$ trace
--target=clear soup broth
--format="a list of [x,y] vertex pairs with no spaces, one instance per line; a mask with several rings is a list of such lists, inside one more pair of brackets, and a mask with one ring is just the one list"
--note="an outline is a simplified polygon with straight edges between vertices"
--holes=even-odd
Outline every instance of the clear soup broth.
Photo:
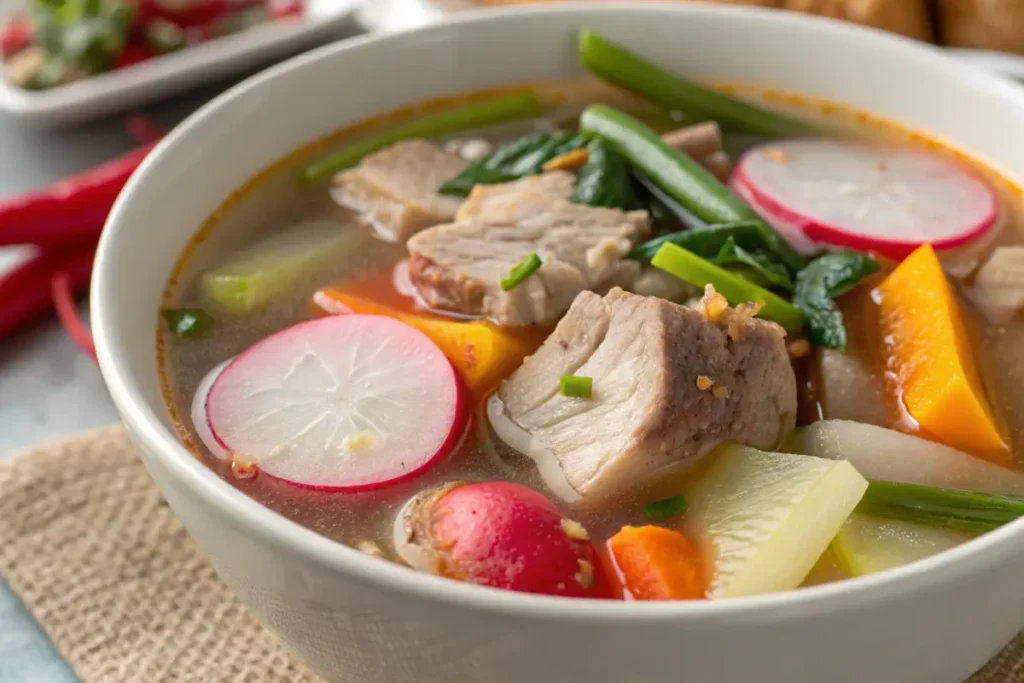
[[[544,494],[573,525],[561,524],[573,541],[590,542],[596,550],[580,562],[606,575],[602,582],[618,585],[599,597],[647,598],[630,580],[638,555],[620,556],[605,543],[626,527],[667,529],[693,541],[687,552],[698,557],[704,597],[731,596],[722,565],[727,552],[693,507],[701,499],[700,480],[717,467],[713,454],[600,497],[569,502],[540,473],[535,461],[498,439],[484,409],[495,385],[465,392],[468,420],[457,446],[417,476],[393,485],[353,492],[320,490],[269,476],[240,452],[226,457],[210,451],[193,421],[192,403],[202,380],[216,367],[283,329],[329,314],[313,294],[328,287],[383,306],[395,313],[437,321],[467,321],[465,312],[436,310],[411,297],[400,266],[410,257],[405,242],[386,239],[363,210],[339,205],[336,183],[297,184],[301,169],[334,147],[452,106],[450,101],[424,104],[414,111],[387,116],[315,144],[276,164],[237,192],[204,225],[184,253],[166,289],[157,350],[165,399],[184,444],[221,478],[265,506],[329,538],[399,563],[409,562],[394,546],[395,517],[410,498],[452,482],[514,482]],[[1020,191],[987,168],[929,139],[844,107],[762,89],[733,87],[722,90],[828,128],[865,147],[918,149],[954,161],[985,181],[998,201],[995,226],[962,247],[940,251],[941,263],[962,316],[969,356],[1006,449],[998,463],[1011,477],[1022,464],[1018,446],[1024,434],[1024,365],[1015,351],[1024,339],[1024,326],[1014,312],[994,314],[983,304],[987,289],[975,286],[975,274],[998,248],[1021,245]],[[797,389],[796,427],[839,419],[917,435],[933,445],[945,439],[922,428],[900,388],[879,293],[899,262],[877,255],[878,270],[835,298],[847,336],[845,352],[808,342],[806,330],[786,337]],[[985,529],[971,524],[864,514],[863,501],[836,539],[795,562],[815,566],[797,578],[780,578],[779,588],[839,579],[905,563],[967,539]],[[313,225],[344,240],[335,256],[304,268],[263,305],[242,314],[219,307],[203,284],[203,275],[223,267],[255,244],[308,230]],[[574,129],[582,109],[600,101],[631,113],[661,133],[686,125],[682,118],[591,80],[535,86],[545,111],[533,119],[452,133],[435,141],[453,154],[494,149],[531,133]],[[734,164],[770,138],[725,131],[720,150]],[[889,523],[923,528],[921,544],[893,551],[884,525]],[[183,334],[176,313],[185,309],[203,311],[211,321],[198,335]],[[450,558],[435,561],[434,571],[458,579],[525,590],[467,574]],[[554,328],[553,322],[513,330],[535,348]],[[709,310],[698,286],[682,302]],[[981,446],[971,455],[983,463],[992,460]],[[776,445],[794,452],[787,431]],[[651,599],[678,597],[669,589]],[[772,290],[793,297],[791,286]],[[856,526],[855,518],[869,520],[866,529]]]

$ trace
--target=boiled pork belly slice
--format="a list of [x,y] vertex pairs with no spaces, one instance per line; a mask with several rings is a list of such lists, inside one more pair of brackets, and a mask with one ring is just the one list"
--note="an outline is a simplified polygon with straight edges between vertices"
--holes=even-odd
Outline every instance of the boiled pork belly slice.
[[456,214],[455,221],[483,220],[501,222],[515,222],[524,218],[541,213],[550,208],[554,200],[570,200],[575,188],[576,176],[572,173],[565,171],[554,171],[536,175],[527,176],[521,179],[504,183],[490,184],[479,184],[474,187]]
[[[410,280],[429,306],[461,314],[488,318],[505,327],[555,323],[582,290],[606,291],[613,286],[630,287],[640,273],[640,264],[626,258],[631,249],[648,234],[647,213],[579,205],[557,197],[522,193],[509,196],[531,204],[531,209],[511,222],[477,219],[429,228],[408,241]],[[500,289],[501,279],[533,252],[544,262],[539,270],[510,291]]]
[[[547,341],[501,387],[487,408],[497,435],[535,460],[550,489],[567,500],[599,500],[629,491],[669,473],[683,470],[721,443],[729,441],[762,449],[773,449],[794,426],[797,409],[796,379],[784,344],[784,331],[775,323],[753,318],[753,307],[728,308],[713,290],[696,309],[659,299],[639,296],[616,289],[602,297],[590,292],[580,293]],[[559,394],[559,378],[566,374],[593,378],[591,398],[570,398]]]
[[469,163],[459,156],[444,150],[435,144],[424,139],[411,139],[396,143],[364,158],[358,167],[336,174],[331,195],[338,204],[358,214],[383,237],[393,241],[404,242],[422,229],[453,220],[462,202],[461,198],[438,194],[437,188],[467,167]]

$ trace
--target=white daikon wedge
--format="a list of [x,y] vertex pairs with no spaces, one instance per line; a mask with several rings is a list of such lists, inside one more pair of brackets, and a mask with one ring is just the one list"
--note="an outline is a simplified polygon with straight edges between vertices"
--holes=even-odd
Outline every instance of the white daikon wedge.
[[967,532],[944,528],[926,526],[902,521],[881,518],[855,513],[846,521],[833,541],[832,550],[841,569],[850,576],[862,576],[899,567],[952,548],[971,539],[973,535]]
[[802,583],[864,494],[869,483],[848,463],[798,455],[762,451],[728,444],[715,452],[710,466],[687,490],[687,532],[703,546],[709,565],[709,597],[720,598],[761,594],[794,589]]
[[798,429],[790,436],[786,450],[822,458],[849,461],[867,479],[955,489],[998,495],[1024,495],[1024,473],[1013,471],[941,444],[885,428],[842,420],[825,420]]

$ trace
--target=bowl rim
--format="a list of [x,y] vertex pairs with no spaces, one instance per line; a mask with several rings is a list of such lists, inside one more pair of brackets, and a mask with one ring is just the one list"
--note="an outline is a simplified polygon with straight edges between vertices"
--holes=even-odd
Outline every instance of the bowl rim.
[[280,546],[326,570],[399,595],[480,611],[563,621],[658,622],[695,618],[703,620],[757,619],[771,621],[876,604],[960,578],[1000,562],[1013,552],[1012,541],[1024,542],[1024,520],[1019,520],[937,555],[887,572],[777,593],[712,601],[652,602],[579,599],[520,593],[453,581],[381,561],[299,525],[235,489],[191,455],[143,397],[137,381],[119,359],[123,346],[111,313],[119,284],[114,280],[114,247],[119,233],[132,228],[122,218],[139,187],[150,184],[166,151],[190,137],[195,126],[214,111],[231,106],[235,99],[270,80],[285,77],[313,63],[379,43],[391,43],[448,31],[471,31],[476,25],[503,22],[511,17],[572,15],[584,23],[593,12],[652,20],[665,13],[718,16],[724,20],[807,27],[851,37],[863,43],[898,51],[901,59],[941,61],[955,80],[972,79],[996,96],[1014,101],[1024,111],[1024,91],[1005,80],[964,64],[936,48],[900,36],[836,20],[771,9],[703,4],[592,2],[480,9],[463,12],[442,23],[394,34],[368,35],[342,40],[294,57],[242,81],[201,107],[161,141],[132,176],[112,208],[98,247],[94,268],[91,313],[100,368],[112,398],[132,436],[175,478],[248,533]]

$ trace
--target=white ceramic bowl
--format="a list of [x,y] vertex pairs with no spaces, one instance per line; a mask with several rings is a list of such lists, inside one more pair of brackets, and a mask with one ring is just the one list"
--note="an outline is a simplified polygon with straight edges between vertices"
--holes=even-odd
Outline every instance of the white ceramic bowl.
[[585,24],[692,76],[758,82],[848,103],[947,139],[1024,182],[1024,91],[911,42],[843,24],[772,11],[741,11],[711,6],[611,6],[602,5],[466,14],[453,23],[402,35],[354,40],[315,51],[251,79],[204,108],[165,140],[132,179],[116,205],[100,245],[93,292],[93,319],[103,375],[155,481],[232,590],[309,665],[330,681],[370,683],[524,683],[652,683],[666,681],[697,683],[961,683],[1024,625],[1024,522],[1016,523],[933,559],[883,575],[781,594],[711,603],[612,603],[518,595],[439,579],[379,561],[327,540],[256,504],[208,471],[178,443],[160,396],[154,350],[158,303],[172,265],[193,232],[229,193],[280,156],[334,129],[389,109],[448,93],[578,74],[574,33]]

